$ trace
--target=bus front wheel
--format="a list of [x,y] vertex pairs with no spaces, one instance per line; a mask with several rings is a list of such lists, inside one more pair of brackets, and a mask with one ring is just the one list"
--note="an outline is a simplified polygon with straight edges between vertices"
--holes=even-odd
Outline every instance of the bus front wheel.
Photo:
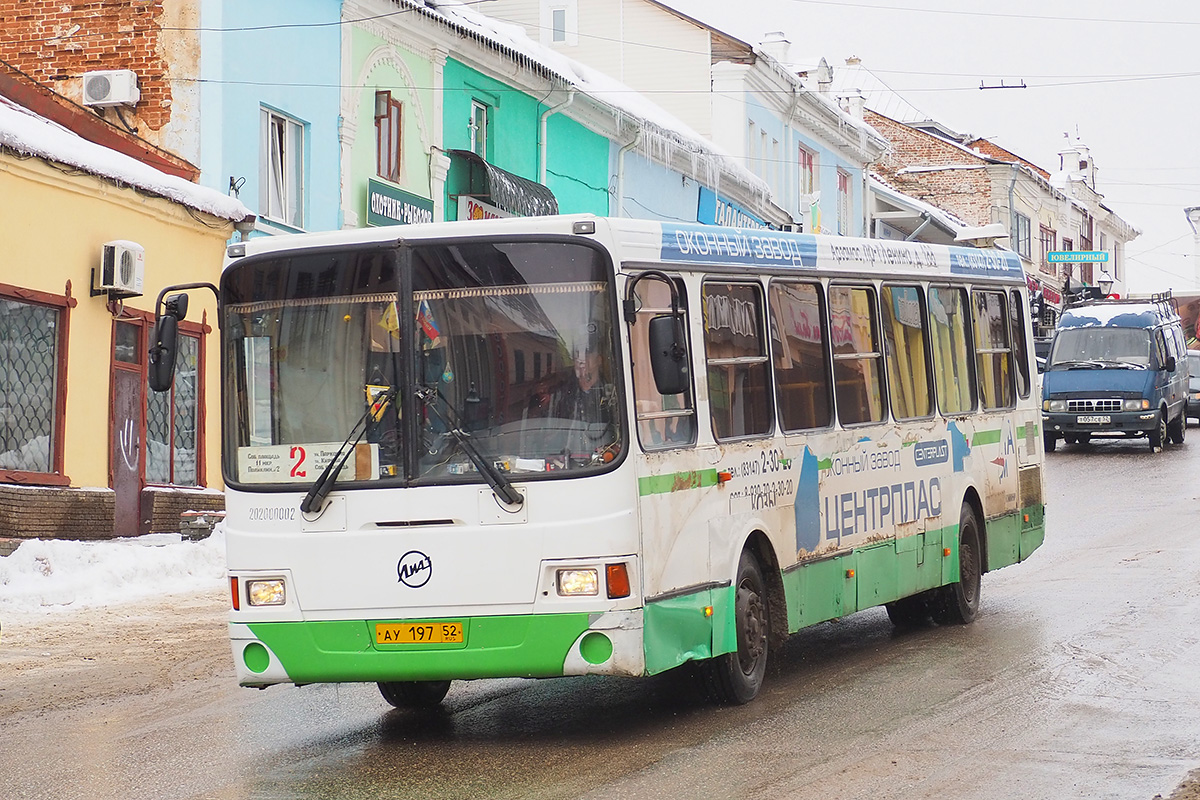
[[730,704],[743,704],[752,700],[759,692],[765,673],[768,655],[769,609],[765,581],[757,559],[748,549],[742,551],[735,586],[735,622],[737,645],[736,651],[718,656],[707,661],[702,665],[702,674],[710,695],[719,702]]
[[397,708],[432,708],[440,704],[447,694],[450,687],[450,681],[413,681],[379,682],[378,686],[383,697],[388,703]]
[[960,515],[959,538],[959,560],[960,576],[959,581],[939,588],[932,616],[938,624],[967,624],[973,621],[978,611],[981,587],[982,563],[982,553],[980,545],[979,524],[972,506],[965,502]]

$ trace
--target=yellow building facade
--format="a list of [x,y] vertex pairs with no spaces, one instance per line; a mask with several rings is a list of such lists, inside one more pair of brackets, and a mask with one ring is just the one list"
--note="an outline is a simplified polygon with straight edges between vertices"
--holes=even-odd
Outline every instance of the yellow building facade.
[[[179,529],[181,511],[220,508],[219,350],[215,298],[210,292],[192,291],[175,390],[165,395],[150,394],[145,373],[157,293],[168,284],[219,281],[224,249],[245,209],[225,196],[200,187],[158,193],[155,182],[114,178],[105,158],[89,142],[80,149],[100,164],[97,170],[0,146],[0,379],[0,537],[93,539]],[[128,279],[141,279],[141,294],[93,290],[103,279],[107,242],[112,282],[132,287]],[[111,151],[118,168],[141,178],[147,169]]]

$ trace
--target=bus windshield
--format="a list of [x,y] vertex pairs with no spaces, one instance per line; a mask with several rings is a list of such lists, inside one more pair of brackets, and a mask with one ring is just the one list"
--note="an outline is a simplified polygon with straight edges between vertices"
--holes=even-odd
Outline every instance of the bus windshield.
[[[614,342],[612,280],[602,252],[581,244],[536,241],[476,242],[401,248],[298,253],[233,265],[225,275],[226,409],[226,480],[235,484],[312,483],[343,445],[352,450],[336,481],[378,481],[385,485],[481,481],[480,459],[515,478],[544,473],[553,478],[606,467],[621,451],[624,434]],[[401,280],[402,263],[410,264],[409,280]]]
[[1057,333],[1047,369],[1102,366],[1114,364],[1124,366],[1149,367],[1151,363],[1151,342],[1149,332],[1142,328],[1096,327],[1064,328]]

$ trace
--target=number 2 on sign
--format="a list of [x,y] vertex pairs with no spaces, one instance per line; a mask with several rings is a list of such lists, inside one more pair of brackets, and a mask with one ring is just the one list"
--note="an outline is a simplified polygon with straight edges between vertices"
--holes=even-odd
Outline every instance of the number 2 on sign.
[[300,469],[304,464],[306,453],[304,448],[299,446],[293,446],[290,450],[290,457],[293,461],[290,474],[291,477],[298,477],[302,478],[306,477],[306,470]]

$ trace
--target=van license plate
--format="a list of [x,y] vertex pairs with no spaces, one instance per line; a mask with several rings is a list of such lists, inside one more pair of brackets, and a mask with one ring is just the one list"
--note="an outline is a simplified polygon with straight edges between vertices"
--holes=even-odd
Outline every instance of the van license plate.
[[1107,424],[1111,422],[1111,415],[1079,415],[1076,420],[1078,424]]

